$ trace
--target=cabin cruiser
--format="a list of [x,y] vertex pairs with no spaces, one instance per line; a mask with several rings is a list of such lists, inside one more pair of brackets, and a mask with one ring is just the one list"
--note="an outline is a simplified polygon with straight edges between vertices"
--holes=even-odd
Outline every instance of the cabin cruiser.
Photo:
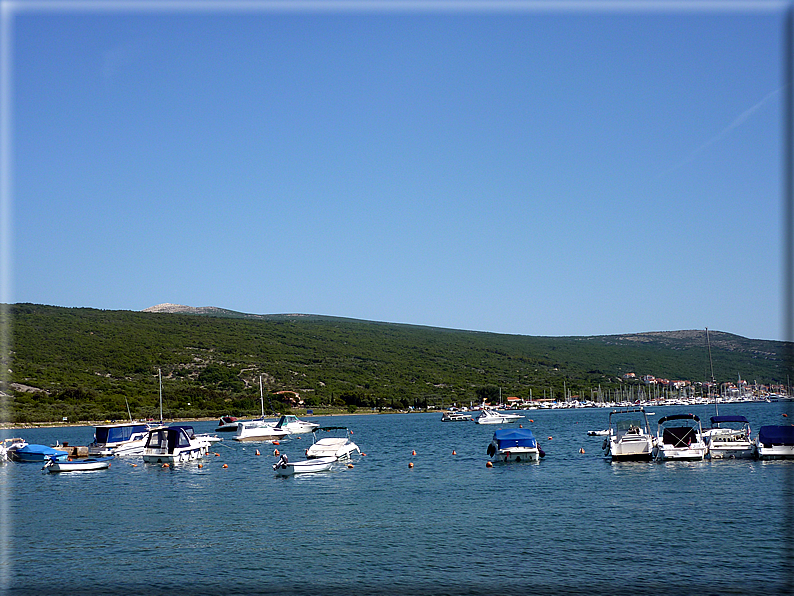
[[654,438],[650,430],[649,424],[645,410],[641,408],[614,410],[610,412],[608,434],[604,440],[602,446],[605,457],[610,457],[612,461],[651,461],[653,456]]
[[236,432],[238,425],[238,419],[233,416],[223,416],[219,418],[218,425],[214,432]]
[[707,449],[703,439],[703,433],[699,417],[693,414],[674,414],[659,419],[656,441],[654,448],[654,458],[659,461],[672,460],[704,460]]
[[238,422],[238,426],[234,436],[232,438],[237,441],[268,441],[277,440],[289,435],[289,431],[282,428],[275,428],[276,422],[262,419],[253,420]]
[[181,425],[155,427],[149,431],[147,440],[143,453],[143,462],[148,463],[175,463],[198,459],[208,453],[210,442],[196,437],[192,426]]
[[507,462],[538,461],[540,457],[544,457],[545,453],[540,449],[532,432],[528,429],[519,428],[517,429],[500,429],[495,431],[492,440],[487,449],[487,453],[494,461]]
[[471,414],[460,411],[450,410],[442,413],[441,421],[471,421],[472,419]]
[[[331,427],[321,427],[313,431],[314,442],[307,450],[306,455],[308,459],[329,457],[333,457],[337,459],[348,459],[353,451],[360,453],[360,449],[351,439],[352,432],[346,427]],[[340,434],[343,436],[331,436],[318,439],[317,434],[321,432],[333,432],[338,435]]]
[[767,425],[760,428],[756,446],[756,454],[759,459],[773,459],[794,458],[794,426],[789,426]]
[[708,450],[706,455],[711,459],[751,458],[755,456],[756,446],[754,441],[750,437],[751,432],[748,420],[743,416],[712,416],[710,419],[712,427],[703,431],[703,438]]
[[478,424],[500,424],[517,422],[525,417],[523,415],[502,413],[493,409],[483,408],[477,416],[473,418],[474,422]]
[[130,423],[103,425],[95,427],[94,440],[88,447],[89,456],[96,457],[113,456],[140,455],[143,451],[151,427],[145,423]]
[[282,415],[273,428],[286,430],[288,433],[293,434],[312,432],[320,426],[319,424],[312,422],[301,420],[294,415]]

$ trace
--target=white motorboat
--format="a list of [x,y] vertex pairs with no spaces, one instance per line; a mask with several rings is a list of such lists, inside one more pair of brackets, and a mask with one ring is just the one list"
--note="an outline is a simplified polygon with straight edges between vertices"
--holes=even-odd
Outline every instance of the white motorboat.
[[[352,433],[347,427],[320,427],[313,432],[314,442],[309,448],[306,453],[307,458],[311,459],[331,457],[335,459],[345,459],[350,457],[351,453],[355,451],[360,453],[359,447],[352,441],[350,437]],[[338,434],[343,434],[343,436],[331,436],[317,439],[317,433],[328,432]]]
[[605,457],[609,457],[613,461],[651,461],[654,444],[654,437],[650,430],[648,419],[644,408],[612,410],[609,415],[608,435],[604,440],[602,446]]
[[459,411],[450,410],[443,412],[441,420],[444,422],[451,421],[471,421],[472,419],[471,414]]
[[503,462],[539,461],[540,456],[544,458],[545,454],[538,444],[530,429],[517,428],[519,429],[500,429],[495,431],[491,442],[488,447],[487,452],[493,460]]
[[200,440],[203,440],[211,444],[223,441],[223,439],[215,435],[208,433],[197,433],[194,437]]
[[[703,437],[702,429],[699,417],[693,414],[676,414],[659,418],[657,434],[654,447],[654,458],[659,461],[674,460],[704,460],[707,449]],[[671,422],[678,424],[674,426],[667,424]]]
[[329,469],[338,459],[334,457],[321,457],[295,462],[278,462],[273,466],[274,470],[278,476],[291,476],[295,474],[325,471]]
[[262,379],[260,375],[260,390],[261,418],[253,420],[241,421],[237,421],[237,427],[235,434],[232,438],[237,441],[269,441],[281,439],[290,433],[286,430],[281,428],[277,429],[275,427],[277,421],[265,420]]
[[24,439],[17,437],[4,438],[0,446],[0,463],[10,460],[13,453],[18,449],[26,447],[28,444]]
[[145,423],[134,423],[133,422],[95,426],[94,441],[88,445],[88,456],[121,456],[142,454],[151,426]]
[[285,437],[290,434],[287,430],[275,428],[276,421],[259,419],[260,420],[254,420],[238,422],[238,427],[236,433],[232,438],[237,441],[267,441],[278,440]]
[[756,449],[755,441],[750,438],[751,430],[748,420],[743,416],[712,416],[710,419],[712,427],[703,431],[703,436],[707,449],[707,456],[711,459],[724,459],[747,458],[755,457]]
[[195,436],[192,426],[179,425],[156,427],[149,431],[148,438],[143,453],[143,462],[148,463],[178,463],[202,458],[209,450],[210,443]]
[[109,468],[114,456],[107,456],[107,457],[70,460],[65,460],[49,459],[42,469],[50,473],[55,473],[77,471],[91,471],[105,469]]
[[760,428],[756,444],[756,454],[759,459],[787,459],[794,458],[794,426],[771,425],[767,425]]
[[473,418],[474,422],[478,424],[497,424],[514,423],[524,418],[524,415],[502,413],[493,409],[483,408],[477,416]]
[[301,420],[296,415],[282,415],[279,419],[274,428],[286,430],[290,434],[307,433],[312,432],[321,426],[317,423]]

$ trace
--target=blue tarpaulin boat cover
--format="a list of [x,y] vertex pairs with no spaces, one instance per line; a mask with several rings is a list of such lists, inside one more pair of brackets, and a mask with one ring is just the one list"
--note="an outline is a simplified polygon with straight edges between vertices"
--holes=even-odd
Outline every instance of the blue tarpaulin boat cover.
[[44,456],[61,455],[67,455],[69,452],[55,449],[45,445],[35,444],[28,444],[28,445],[15,451],[18,454],[28,454],[30,455],[35,454]]
[[766,445],[794,445],[794,426],[785,426],[770,425],[766,426],[761,426],[759,432],[759,443]]
[[747,423],[748,421],[745,416],[735,415],[733,416],[729,415],[724,416],[714,416],[710,418],[711,424],[717,424],[725,422],[743,423]]
[[494,432],[493,438],[497,443],[500,449],[506,449],[512,447],[528,447],[532,448],[537,446],[536,441],[530,429],[501,429]]

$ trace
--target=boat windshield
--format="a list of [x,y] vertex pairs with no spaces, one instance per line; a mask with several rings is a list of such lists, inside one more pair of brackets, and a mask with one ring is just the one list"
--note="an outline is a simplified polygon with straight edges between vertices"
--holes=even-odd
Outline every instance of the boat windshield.
[[626,432],[630,431],[634,429],[638,429],[637,432],[643,427],[643,423],[637,419],[624,419],[616,422],[616,430],[620,432]]
[[97,427],[95,435],[97,443],[107,443],[120,442],[130,440],[133,434],[140,433],[145,433],[149,428],[145,425],[126,425],[128,426],[108,427]]

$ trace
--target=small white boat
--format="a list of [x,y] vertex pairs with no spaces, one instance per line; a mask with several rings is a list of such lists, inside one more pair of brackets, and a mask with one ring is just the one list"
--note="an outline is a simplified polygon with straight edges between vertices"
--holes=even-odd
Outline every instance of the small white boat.
[[211,444],[223,441],[224,440],[216,435],[213,435],[209,433],[198,433],[194,435],[196,439],[203,440]]
[[[306,455],[308,459],[313,459],[333,457],[335,459],[348,459],[353,451],[360,453],[359,447],[351,440],[350,435],[353,433],[346,427],[320,427],[313,432],[314,441],[307,451]],[[345,436],[336,436],[326,437],[318,439],[317,434],[321,432],[343,433]]]
[[[743,416],[711,416],[712,427],[703,431],[704,441],[707,447],[707,456],[711,459],[730,459],[755,457],[756,449],[756,443],[750,438],[751,430],[748,420]],[[723,426],[732,424],[734,426]]]
[[285,437],[290,434],[287,430],[275,428],[275,421],[262,420],[254,420],[238,422],[237,430],[232,438],[237,441],[268,441],[277,440]]
[[55,459],[51,459],[46,463],[42,469],[50,473],[68,472],[75,471],[90,471],[110,468],[110,462],[114,459],[113,455],[101,458],[94,458],[59,461]]
[[794,458],[794,426],[770,425],[760,427],[756,445],[756,451],[758,459],[787,459]]
[[170,463],[184,462],[201,458],[208,452],[210,443],[195,436],[192,426],[177,425],[151,429],[143,453],[143,462],[148,463]]
[[502,413],[492,409],[483,408],[475,418],[473,418],[474,422],[478,424],[497,424],[514,423],[524,418],[524,415]]
[[540,449],[532,432],[528,429],[519,428],[517,429],[500,429],[495,431],[492,441],[488,446],[487,453],[495,461],[505,462],[538,461],[540,457],[544,457],[545,453]]
[[[693,414],[676,414],[659,418],[657,434],[654,447],[654,459],[659,461],[674,460],[684,460],[695,461],[704,459],[707,449],[703,439],[702,429],[699,417]],[[679,423],[675,426],[669,426],[669,422]]]
[[613,461],[651,461],[653,456],[654,437],[651,433],[646,413],[643,408],[612,410],[609,415],[609,422],[608,435],[604,440],[602,447],[605,457],[609,457]]
[[95,426],[94,441],[88,445],[88,456],[111,456],[140,455],[143,451],[151,426],[145,423],[120,423],[116,424]]
[[265,420],[262,379],[260,375],[260,388],[261,418],[253,420],[243,421],[238,421],[235,434],[232,438],[237,441],[268,441],[277,440],[286,436],[290,433],[286,430],[281,428],[275,429],[276,421]]
[[442,413],[442,422],[455,421],[471,421],[472,419],[471,414],[458,411],[454,411],[446,411]]
[[273,428],[286,430],[290,434],[307,433],[312,432],[321,426],[317,423],[301,420],[294,415],[282,415]]
[[325,471],[329,469],[338,459],[334,457],[323,457],[321,458],[316,458],[295,462],[278,462],[273,466],[274,470],[278,476],[291,476],[295,474]]

